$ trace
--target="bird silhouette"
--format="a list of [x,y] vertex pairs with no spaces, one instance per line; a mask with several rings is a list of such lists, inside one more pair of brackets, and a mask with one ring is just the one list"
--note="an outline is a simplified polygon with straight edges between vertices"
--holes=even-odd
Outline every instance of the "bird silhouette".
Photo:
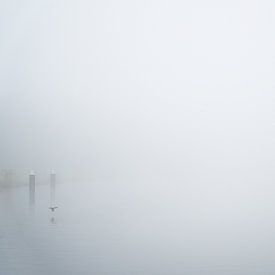
[[52,206],[48,208],[52,211],[52,212],[56,210],[55,209],[59,208],[56,206]]

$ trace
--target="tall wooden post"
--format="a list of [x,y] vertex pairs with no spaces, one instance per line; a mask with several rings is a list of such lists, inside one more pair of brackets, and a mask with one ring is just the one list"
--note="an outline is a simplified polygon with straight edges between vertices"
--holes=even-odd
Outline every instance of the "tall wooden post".
[[50,176],[50,192],[51,206],[54,206],[55,200],[55,192],[56,178],[56,174],[54,170],[52,170]]
[[33,171],[31,171],[29,177],[29,202],[30,206],[34,206],[35,202],[35,175]]

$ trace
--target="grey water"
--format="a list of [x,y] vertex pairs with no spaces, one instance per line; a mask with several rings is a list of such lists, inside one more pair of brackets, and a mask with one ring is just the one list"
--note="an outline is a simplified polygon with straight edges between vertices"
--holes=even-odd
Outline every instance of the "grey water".
[[[216,197],[213,189],[207,192],[202,187],[199,191],[192,188],[180,189],[170,182],[165,183],[139,182],[130,185],[125,182],[87,182],[81,183],[57,184],[56,189],[56,204],[59,208],[53,212],[48,209],[50,202],[50,186],[39,184],[36,188],[36,197],[34,209],[30,212],[28,186],[2,189],[0,193],[0,275],[77,274],[110,274],[114,275],[139,274],[158,274],[217,275],[274,274],[275,270],[274,258],[275,238],[274,213],[272,196],[262,192],[246,194],[241,190],[237,195],[234,188],[223,191],[217,188],[220,195]],[[167,190],[167,184],[172,187]]]

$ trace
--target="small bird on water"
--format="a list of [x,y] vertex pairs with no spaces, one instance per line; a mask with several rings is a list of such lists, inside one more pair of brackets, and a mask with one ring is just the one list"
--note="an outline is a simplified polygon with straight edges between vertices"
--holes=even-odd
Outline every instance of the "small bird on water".
[[53,207],[49,207],[49,208],[52,212],[56,210],[55,209],[59,208],[56,206],[51,206]]

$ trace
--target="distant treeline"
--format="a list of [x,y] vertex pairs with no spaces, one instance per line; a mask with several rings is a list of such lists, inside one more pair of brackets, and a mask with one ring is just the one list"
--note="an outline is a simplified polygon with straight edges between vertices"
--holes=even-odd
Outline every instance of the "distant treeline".
[[11,186],[13,183],[14,182],[14,178],[15,174],[13,170],[9,169],[1,169],[0,176],[0,185],[3,186]]
[[0,187],[7,187],[16,186],[24,184],[24,181],[22,181],[22,176],[21,178],[17,176],[15,171],[12,169],[1,169],[0,172]]

